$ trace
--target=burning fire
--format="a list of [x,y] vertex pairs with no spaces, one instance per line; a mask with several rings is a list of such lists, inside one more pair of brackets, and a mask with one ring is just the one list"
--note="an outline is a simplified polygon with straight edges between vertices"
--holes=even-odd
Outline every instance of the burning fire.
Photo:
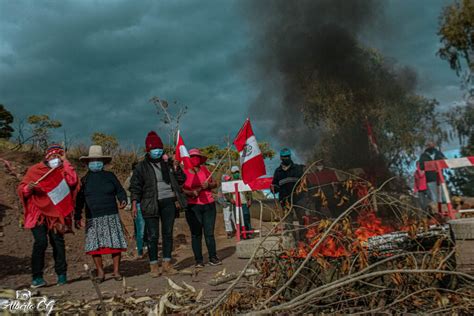
[[[353,254],[360,252],[361,249],[365,249],[369,238],[390,233],[396,231],[405,231],[415,236],[420,223],[412,222],[407,218],[403,219],[404,225],[396,229],[390,226],[384,225],[374,210],[369,199],[365,199],[362,203],[364,209],[359,214],[354,224],[350,223],[349,219],[346,219],[336,225],[331,232],[321,243],[312,254],[313,258],[324,257],[330,257],[334,258],[351,256]],[[305,236],[306,240],[305,242],[300,241],[295,249],[288,250],[283,256],[285,258],[306,258],[312,250],[321,239],[323,234],[331,223],[329,220],[321,220],[317,226],[311,226],[307,217],[305,221],[308,228]],[[368,194],[369,188],[367,184],[359,181],[355,181],[351,183],[352,192],[360,199]],[[426,228],[432,223],[428,220],[422,224]]]
[[390,227],[383,225],[381,219],[377,217],[374,211],[366,211],[359,214],[357,221],[359,228],[356,229],[355,234],[358,240],[362,243],[367,242],[369,238],[374,236],[386,234],[394,231],[394,229]]
[[[362,213],[358,216],[357,223],[358,228],[353,233],[351,228],[339,229],[334,232],[323,241],[313,253],[312,256],[316,258],[321,256],[334,258],[350,256],[354,252],[356,252],[357,247],[353,247],[353,243],[357,242],[362,245],[366,243],[370,237],[385,234],[395,230],[390,227],[383,225],[381,219],[377,217],[374,211],[367,211]],[[296,248],[289,251],[286,256],[298,258],[306,258],[314,246],[318,243],[321,238],[325,228],[329,225],[327,221],[326,223],[317,227],[312,227],[307,230],[306,237],[307,242],[299,242]]]

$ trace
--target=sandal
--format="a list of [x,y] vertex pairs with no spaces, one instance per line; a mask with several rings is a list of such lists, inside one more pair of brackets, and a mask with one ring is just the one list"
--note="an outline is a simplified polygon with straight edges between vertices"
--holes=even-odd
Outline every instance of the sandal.
[[94,281],[97,283],[103,283],[105,280],[105,275],[101,277],[98,276],[94,278]]
[[122,275],[114,275],[113,278],[115,281],[122,281],[123,279]]

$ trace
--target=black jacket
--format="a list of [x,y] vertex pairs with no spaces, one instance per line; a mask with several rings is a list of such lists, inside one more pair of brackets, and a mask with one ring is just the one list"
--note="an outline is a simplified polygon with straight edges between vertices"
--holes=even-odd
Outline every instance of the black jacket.
[[[141,204],[141,208],[143,217],[154,217],[159,215],[158,196],[157,182],[154,169],[148,157],[148,155],[144,160],[138,163],[133,171],[129,189],[131,196],[130,195],[131,200]],[[167,183],[171,185],[172,189],[175,193],[178,201],[182,209],[187,208],[186,198],[182,191],[181,185],[185,182],[186,178],[185,173],[179,168],[175,172],[166,161],[161,160],[160,162],[163,180]]]
[[[419,161],[420,167],[421,170],[425,170],[425,162],[435,160],[439,160],[446,159],[446,158],[442,152],[434,148],[432,149],[426,149],[422,154],[420,157]],[[437,172],[435,171],[426,171],[425,173],[427,182],[436,182],[437,180]]]
[[117,199],[121,202],[127,201],[127,196],[124,189],[115,175],[115,174],[109,171],[101,171],[99,172],[88,172],[81,180],[81,188],[76,198],[75,219],[79,221],[82,217],[82,211],[85,205],[86,211],[86,218],[88,219],[108,215],[118,214]]
[[[283,170],[282,166],[279,166],[275,171],[272,184],[274,188],[274,192],[279,194],[279,200],[284,201],[289,198],[297,182],[302,176],[304,172],[304,165],[292,164],[287,171]],[[294,198],[298,197],[294,193]]]

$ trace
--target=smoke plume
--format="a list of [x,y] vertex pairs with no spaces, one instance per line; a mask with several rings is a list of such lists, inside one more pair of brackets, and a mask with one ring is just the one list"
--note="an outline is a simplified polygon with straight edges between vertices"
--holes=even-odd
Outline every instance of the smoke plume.
[[[354,101],[362,107],[377,98],[388,98],[390,93],[378,85],[367,62],[367,55],[363,54],[365,47],[361,47],[362,39],[369,28],[373,31],[382,25],[381,21],[383,12],[380,1],[370,0],[301,0],[297,1],[274,0],[270,1],[248,1],[245,6],[245,14],[249,22],[249,32],[254,41],[254,62],[251,75],[259,84],[259,94],[250,110],[250,115],[270,130],[282,146],[293,147],[302,158],[310,158],[321,139],[320,135],[327,129],[323,121],[315,125],[309,123],[306,119],[304,91],[308,82],[333,82],[352,91],[364,91],[354,96]],[[416,83],[416,76],[412,70],[404,68],[399,73],[398,84],[403,94],[413,90]],[[367,135],[360,131],[356,131],[358,141],[351,140],[351,144],[354,148],[367,147]]]

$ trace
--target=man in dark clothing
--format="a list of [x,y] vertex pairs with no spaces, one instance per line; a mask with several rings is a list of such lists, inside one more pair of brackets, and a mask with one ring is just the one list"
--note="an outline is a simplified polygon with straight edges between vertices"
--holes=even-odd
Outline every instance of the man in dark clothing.
[[[425,162],[436,160],[446,159],[445,155],[441,151],[436,148],[436,144],[433,142],[428,142],[427,147],[420,157],[419,162],[420,169],[424,171],[425,169]],[[439,194],[437,183],[437,171],[426,171],[425,174],[427,185],[427,198],[433,202],[438,202],[439,200],[438,194]],[[445,197],[442,193],[442,201],[445,202]]]
[[145,221],[145,228],[148,239],[148,251],[150,262],[150,268],[152,277],[158,277],[160,274],[158,270],[158,240],[160,220],[161,219],[162,240],[163,246],[163,268],[162,272],[165,274],[173,274],[177,272],[173,268],[171,263],[173,246],[173,230],[174,222],[177,212],[177,205],[183,209],[186,207],[186,199],[182,193],[181,185],[185,182],[185,177],[184,173],[177,163],[163,160],[164,153],[162,140],[154,131],[150,131],[146,138],[146,149],[147,153],[144,160],[138,163],[133,172],[129,189],[131,194],[132,206],[132,212],[135,217],[137,213],[137,204],[139,203],[141,207],[143,217]]
[[[299,179],[303,176],[304,170],[304,165],[295,164],[291,158],[291,150],[287,148],[283,148],[280,152],[280,156],[281,164],[275,171],[271,188],[273,193],[278,193],[279,201],[283,209],[290,208],[291,213],[287,218],[287,223],[290,224],[293,222],[293,217],[295,216],[300,225],[304,227],[304,222],[305,210],[297,205],[301,198],[301,195],[296,194],[296,186]],[[299,231],[298,240],[304,240],[304,229]]]

